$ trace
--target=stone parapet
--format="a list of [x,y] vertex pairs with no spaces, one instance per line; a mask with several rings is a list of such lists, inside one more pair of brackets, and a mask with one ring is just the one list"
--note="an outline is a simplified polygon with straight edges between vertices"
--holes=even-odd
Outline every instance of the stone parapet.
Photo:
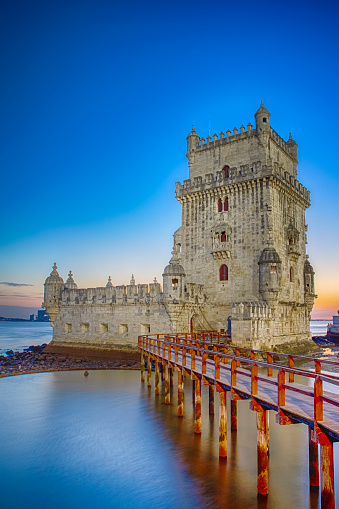
[[251,164],[243,165],[239,167],[233,167],[229,169],[229,176],[225,177],[225,172],[221,170],[214,173],[205,174],[204,177],[195,177],[193,180],[189,179],[185,180],[182,186],[180,182],[176,182],[176,196],[179,201],[184,197],[196,193],[200,193],[204,191],[209,191],[223,187],[255,181],[253,180],[273,177],[282,184],[283,184],[305,201],[308,207],[310,202],[310,192],[292,175],[277,163],[266,165],[258,161]]

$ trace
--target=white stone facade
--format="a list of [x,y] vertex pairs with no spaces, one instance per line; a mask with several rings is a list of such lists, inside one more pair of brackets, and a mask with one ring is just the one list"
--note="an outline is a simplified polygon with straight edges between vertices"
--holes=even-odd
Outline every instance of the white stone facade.
[[189,179],[176,184],[176,197],[182,205],[182,225],[174,234],[173,256],[163,275],[163,292],[156,281],[149,285],[136,285],[133,276],[130,285],[114,287],[110,280],[105,288],[77,289],[71,274],[65,284],[58,274],[55,267],[45,284],[45,299],[44,304],[54,326],[53,344],[83,345],[119,348],[136,344],[138,335],[143,333],[186,332],[197,330],[226,330],[231,319],[232,339],[234,343],[256,347],[269,346],[296,339],[303,340],[310,338],[309,319],[314,300],[314,273],[306,254],[306,238],[305,209],[310,206],[309,193],[297,180],[297,143],[290,137],[286,143],[270,126],[270,114],[262,103],[256,114],[256,129],[250,125],[219,135],[200,139],[194,128],[187,138],[187,155],[189,163]]

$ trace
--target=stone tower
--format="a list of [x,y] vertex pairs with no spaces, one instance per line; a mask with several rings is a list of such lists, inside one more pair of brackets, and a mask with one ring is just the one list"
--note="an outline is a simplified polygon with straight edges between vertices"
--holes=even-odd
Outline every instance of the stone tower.
[[246,131],[243,125],[238,129],[204,139],[199,137],[194,127],[187,138],[187,155],[189,163],[189,179],[176,185],[176,197],[182,205],[182,227],[174,234],[175,243],[181,247],[177,262],[184,268],[186,285],[192,282],[201,284],[206,298],[203,312],[210,329],[227,328],[227,318],[231,315],[233,341],[240,344],[269,345],[295,339],[303,340],[310,337],[309,321],[314,299],[313,270],[306,256],[306,237],[305,210],[310,206],[309,193],[297,180],[298,155],[296,142],[290,137],[286,143],[270,126],[270,112],[262,104],[255,114],[256,128],[249,123]]
[[270,113],[262,103],[255,115],[255,128],[249,123],[226,133],[200,138],[194,127],[187,138],[187,153],[190,178],[176,185],[176,197],[182,205],[182,225],[174,234],[174,243],[171,260],[163,271],[163,290],[157,280],[149,284],[136,284],[133,274],[129,285],[113,286],[110,276],[106,285],[95,288],[79,289],[70,272],[65,284],[54,266],[51,275],[46,279],[44,304],[54,326],[53,345],[112,348],[128,348],[137,344],[137,335],[204,330],[226,330],[231,319],[232,341],[237,344],[260,348],[293,340],[304,340],[310,337],[309,320],[314,301],[314,272],[306,254],[306,236],[305,211],[310,205],[309,192],[297,181],[298,147],[291,135],[286,143],[270,126]]

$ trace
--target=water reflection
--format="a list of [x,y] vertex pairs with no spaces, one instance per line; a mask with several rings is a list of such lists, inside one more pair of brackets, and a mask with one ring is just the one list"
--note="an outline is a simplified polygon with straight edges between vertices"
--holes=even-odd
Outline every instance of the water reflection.
[[[303,425],[280,426],[276,424],[274,411],[270,413],[269,497],[265,500],[257,497],[256,413],[249,409],[248,401],[238,402],[238,431],[230,431],[230,402],[228,394],[228,459],[219,459],[218,441],[219,435],[219,395],[215,393],[215,416],[210,416],[208,410],[208,386],[202,386],[202,435],[194,435],[194,408],[192,400],[192,381],[185,376],[185,398],[184,417],[177,418],[177,378],[174,374],[174,386],[171,390],[171,405],[164,405],[164,383],[160,384],[160,396],[154,396],[154,385],[150,388],[140,382],[139,372],[115,371],[91,371],[87,378],[80,372],[46,373],[1,379],[0,414],[2,430],[2,460],[0,464],[0,478],[3,484],[1,505],[6,508],[78,508],[84,509],[96,507],[141,508],[148,504],[158,508],[251,508],[284,509],[288,507],[299,509],[319,507],[318,491],[310,492],[308,474],[308,428]],[[338,474],[335,479],[338,487]]]

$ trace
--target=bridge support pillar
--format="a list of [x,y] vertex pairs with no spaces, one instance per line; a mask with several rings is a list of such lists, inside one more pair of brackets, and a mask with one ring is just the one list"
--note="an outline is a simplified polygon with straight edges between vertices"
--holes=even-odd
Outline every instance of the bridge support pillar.
[[147,367],[148,374],[147,375],[148,387],[151,387],[151,373],[152,373],[151,371],[152,367],[151,362],[151,358],[152,357],[148,356]]
[[173,387],[174,383],[173,378],[173,368],[171,368],[169,369],[170,375],[170,387]]
[[334,486],[334,473],[333,450],[333,443],[328,436],[322,432],[320,442],[320,450],[321,472],[321,509],[335,509]]
[[166,363],[164,367],[165,373],[165,404],[170,404],[170,385],[169,372],[169,368],[167,364]]
[[258,405],[257,414],[257,451],[258,473],[258,495],[268,495],[268,459],[267,436],[267,411],[263,408]]
[[181,417],[184,415],[184,377],[182,372],[179,368],[178,375],[178,416]]
[[225,391],[223,391],[219,393],[220,395],[220,412],[219,435],[219,457],[227,457],[227,409],[226,405],[227,403],[227,395]]
[[237,401],[235,400],[231,400],[231,429],[232,431],[236,431],[237,429]]
[[214,415],[214,386],[209,386],[209,415]]
[[162,383],[164,380],[164,366],[163,361],[160,365],[161,379]]
[[194,405],[195,403],[195,379],[193,379],[192,382],[192,399]]
[[159,367],[159,363],[158,359],[156,359],[155,364],[155,395],[159,395],[160,393],[159,385],[160,379]]
[[200,435],[201,431],[201,383],[200,379],[197,378],[195,381],[195,433]]
[[145,361],[143,351],[141,351],[141,382],[144,382],[145,380],[144,372],[145,370]]
[[312,428],[310,427],[308,428],[309,434],[309,467],[310,487],[319,487],[319,472],[318,449],[318,444],[312,440]]

